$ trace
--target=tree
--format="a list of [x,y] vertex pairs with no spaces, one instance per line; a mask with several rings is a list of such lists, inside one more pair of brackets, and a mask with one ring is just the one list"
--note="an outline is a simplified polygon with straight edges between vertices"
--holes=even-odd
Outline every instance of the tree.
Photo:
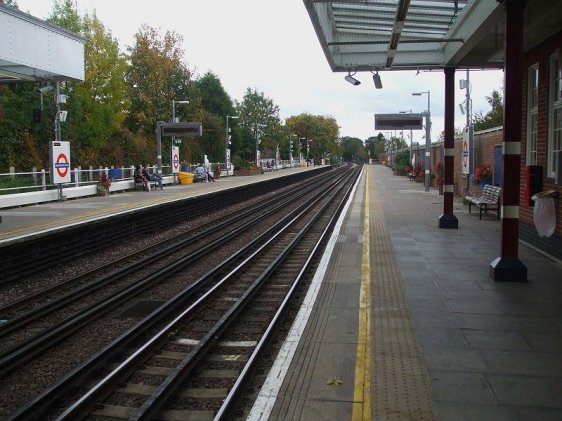
[[[287,132],[296,134],[299,139],[305,138],[306,141],[298,142],[301,148],[300,151],[303,155],[317,160],[331,156],[335,157],[340,156],[341,152],[339,141],[339,127],[335,119],[331,117],[320,116],[304,113],[290,117],[286,120]],[[307,145],[309,149],[307,152]]]
[[367,151],[364,144],[362,140],[358,138],[345,136],[341,140],[342,152],[342,156],[345,161],[352,162],[367,161]]
[[205,110],[210,113],[223,118],[223,119],[228,115],[234,115],[234,106],[232,100],[225,90],[220,80],[213,72],[209,71],[195,82],[195,86],[199,89],[200,94],[202,98],[202,104]]
[[65,82],[61,84],[63,92],[70,96],[66,107],[69,112],[67,122],[63,124],[63,136],[73,142],[73,154],[77,155],[82,165],[98,163],[99,151],[103,149],[115,131],[120,129],[125,116],[126,100],[126,86],[123,79],[127,66],[125,58],[119,51],[118,42],[104,26],[94,13],[81,18],[70,0],[55,3],[49,21],[81,35],[85,38],[85,80],[81,82]]
[[489,112],[484,115],[480,111],[475,114],[474,121],[474,130],[478,131],[496,127],[503,125],[503,99],[501,94],[498,90],[494,90],[490,96],[486,96],[486,99],[491,108]]
[[364,142],[371,158],[374,159],[378,159],[379,155],[386,152],[386,146],[384,134],[380,132],[376,137],[370,137]]
[[[184,52],[179,46],[183,39],[174,32],[167,31],[162,37],[157,30],[144,24],[135,36],[135,45],[129,49],[129,60],[130,64],[125,77],[129,93],[130,103],[129,113],[126,119],[126,124],[131,131],[154,135],[157,121],[171,121],[172,107],[172,100],[185,100],[188,96],[191,73],[184,61]],[[182,107],[178,114],[185,113],[194,106],[191,97],[189,107]]]
[[256,144],[258,136],[262,143],[260,148],[275,146],[282,138],[281,124],[279,118],[279,106],[274,104],[272,100],[266,97],[263,92],[248,88],[241,102],[236,103],[237,114],[239,117],[239,126],[242,130],[242,137],[238,142],[232,141],[233,152],[243,159],[250,161],[255,160]]

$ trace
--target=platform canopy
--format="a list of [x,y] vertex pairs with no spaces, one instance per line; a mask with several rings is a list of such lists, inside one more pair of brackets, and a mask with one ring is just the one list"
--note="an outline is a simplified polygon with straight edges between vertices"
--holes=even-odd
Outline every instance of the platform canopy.
[[0,82],[29,81],[41,81],[84,80],[84,38],[13,8],[0,3]]
[[[449,67],[486,69],[503,68],[504,26],[504,6],[495,0],[303,0],[319,40],[332,71],[339,72],[394,70],[414,70]],[[560,30],[562,26],[562,0],[526,0],[525,49],[530,49]]]

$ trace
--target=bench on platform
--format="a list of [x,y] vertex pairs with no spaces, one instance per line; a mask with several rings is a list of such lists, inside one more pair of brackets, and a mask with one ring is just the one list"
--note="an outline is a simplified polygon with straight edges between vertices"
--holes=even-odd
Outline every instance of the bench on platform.
[[471,213],[471,208],[473,204],[479,208],[479,219],[482,219],[482,212],[486,213],[490,210],[497,210],[497,218],[499,221],[500,215],[500,211],[501,187],[486,184],[483,188],[481,192],[468,192],[465,196],[465,200],[468,201],[469,207],[469,213]]
[[[134,177],[135,191],[139,188],[143,191],[145,187],[144,185],[144,181],[143,177],[136,175]],[[156,180],[148,181],[148,183],[150,183],[152,191],[153,190],[155,190],[158,184]]]

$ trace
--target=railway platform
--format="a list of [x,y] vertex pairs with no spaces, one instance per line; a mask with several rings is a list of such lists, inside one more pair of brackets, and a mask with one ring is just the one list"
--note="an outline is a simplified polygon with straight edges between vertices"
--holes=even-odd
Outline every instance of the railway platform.
[[528,269],[528,283],[496,283],[488,277],[489,264],[499,255],[500,223],[493,214],[479,220],[477,213],[471,215],[460,199],[455,201],[454,212],[459,221],[459,229],[438,229],[438,218],[443,209],[443,197],[435,190],[426,193],[422,184],[392,175],[387,167],[367,165],[339,231],[333,234],[333,251],[316,283],[314,294],[285,344],[249,419],[292,420],[536,420],[562,420],[562,265],[520,242],[519,256]]
[[2,220],[0,224],[0,247],[31,237],[51,231],[59,231],[80,224],[86,224],[97,219],[108,218],[114,215],[130,212],[168,202],[178,201],[187,198],[201,196],[209,193],[233,188],[248,184],[255,183],[304,171],[313,171],[316,167],[293,167],[253,176],[223,177],[214,182],[204,183],[199,182],[187,185],[178,184],[165,186],[163,190],[154,189],[149,192],[128,190],[113,192],[108,196],[93,196],[56,202],[50,202],[15,208],[0,209]]
[[[520,242],[519,256],[528,269],[528,283],[496,283],[488,277],[489,265],[499,254],[500,223],[493,214],[479,219],[461,200],[455,201],[454,212],[459,221],[458,230],[438,229],[438,217],[442,213],[443,199],[434,189],[426,193],[423,185],[393,175],[386,166],[365,166],[351,199],[332,236],[305,302],[249,416],[252,420],[434,420],[562,420],[562,264]],[[205,194],[299,171],[309,171],[314,167],[269,172],[260,176],[224,178],[215,183],[171,186],[152,192],[124,192],[105,197],[96,197],[1,210],[3,222],[0,226],[0,246],[31,236],[162,203]]]

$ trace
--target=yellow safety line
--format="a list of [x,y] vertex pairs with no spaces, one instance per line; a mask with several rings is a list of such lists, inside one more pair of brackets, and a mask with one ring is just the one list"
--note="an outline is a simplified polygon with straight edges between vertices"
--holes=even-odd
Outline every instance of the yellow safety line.
[[371,420],[371,337],[370,333],[371,317],[370,290],[370,246],[369,213],[369,190],[368,186],[369,172],[366,170],[364,206],[364,225],[361,270],[361,280],[358,335],[358,342],[356,358],[354,397],[352,416],[352,421]]

